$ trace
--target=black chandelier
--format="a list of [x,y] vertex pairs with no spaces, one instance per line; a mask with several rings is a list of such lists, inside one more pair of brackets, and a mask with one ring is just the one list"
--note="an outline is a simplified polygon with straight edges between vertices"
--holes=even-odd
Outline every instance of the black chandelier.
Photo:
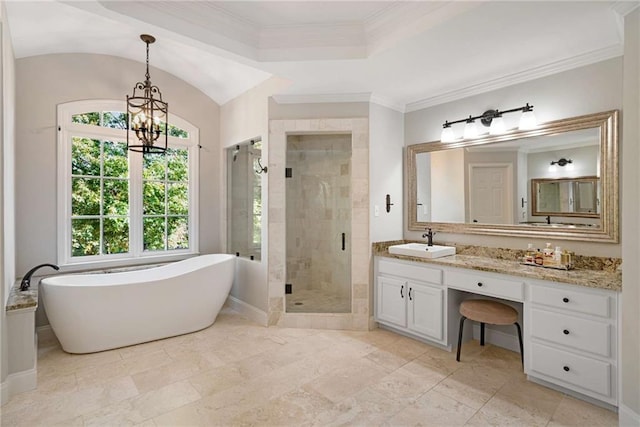
[[[146,45],[146,72],[144,82],[138,82],[134,87],[132,96],[127,96],[127,146],[129,150],[145,154],[150,153],[165,153],[167,149],[168,137],[168,104],[162,100],[162,94],[157,86],[151,84],[149,70],[149,45],[155,42],[155,37],[143,33],[140,37]],[[164,138],[160,137],[164,133]],[[133,133],[137,139],[134,139]]]

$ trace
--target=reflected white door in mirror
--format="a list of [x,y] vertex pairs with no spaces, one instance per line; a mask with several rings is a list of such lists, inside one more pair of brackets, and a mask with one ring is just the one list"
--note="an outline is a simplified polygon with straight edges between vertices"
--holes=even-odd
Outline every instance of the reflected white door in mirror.
[[[517,309],[524,329],[524,370],[530,380],[586,400],[613,407],[618,406],[618,350],[617,329],[618,295],[616,291],[468,269],[439,264],[434,261],[419,262],[375,256],[375,319],[381,327],[407,335],[449,351],[455,350],[460,317],[458,308],[463,300],[474,298],[494,298]],[[517,335],[501,330],[487,329],[486,342],[519,352]],[[464,342],[472,338],[470,328],[465,328]]]

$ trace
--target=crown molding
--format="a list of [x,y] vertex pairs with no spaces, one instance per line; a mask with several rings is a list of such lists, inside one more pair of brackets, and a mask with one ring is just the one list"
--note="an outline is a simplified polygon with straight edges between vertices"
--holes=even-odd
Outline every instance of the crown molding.
[[525,82],[606,60],[623,55],[623,45],[617,44],[572,57],[530,69],[525,71],[511,74],[495,79],[472,85],[459,89],[442,93],[425,99],[407,104],[405,108],[405,112],[411,112],[450,102]]
[[277,95],[273,95],[273,99],[280,104],[303,104],[328,103],[371,102],[371,93],[346,93],[344,94],[293,94],[289,95],[283,94]]
[[368,92],[366,93],[323,94],[311,94],[289,95],[283,94],[277,95],[273,95],[273,99],[279,104],[306,104],[329,103],[349,103],[353,102],[368,103],[373,103],[399,112],[404,113],[404,106],[395,102],[389,98],[373,94]]
[[623,17],[630,13],[637,8],[640,7],[640,2],[634,1],[615,1],[611,6],[611,8],[614,12]]

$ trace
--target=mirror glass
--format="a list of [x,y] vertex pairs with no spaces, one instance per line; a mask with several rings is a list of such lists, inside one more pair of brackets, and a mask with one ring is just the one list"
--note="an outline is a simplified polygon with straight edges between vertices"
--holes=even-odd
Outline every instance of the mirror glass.
[[617,110],[545,123],[530,131],[514,130],[502,135],[452,143],[433,142],[407,146],[408,222],[410,230],[423,230],[428,227],[441,231],[504,235],[535,235],[580,240],[618,241],[617,115]]
[[262,171],[261,158],[262,144],[259,138],[230,147],[226,149],[227,175],[227,253],[234,254],[256,260],[261,260],[262,211]]

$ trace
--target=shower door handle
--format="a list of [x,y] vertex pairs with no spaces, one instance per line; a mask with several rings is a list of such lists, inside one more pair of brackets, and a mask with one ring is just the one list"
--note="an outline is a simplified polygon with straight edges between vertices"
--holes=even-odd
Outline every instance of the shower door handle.
[[346,234],[344,233],[343,232],[341,236],[342,242],[342,251],[345,251],[346,241]]

